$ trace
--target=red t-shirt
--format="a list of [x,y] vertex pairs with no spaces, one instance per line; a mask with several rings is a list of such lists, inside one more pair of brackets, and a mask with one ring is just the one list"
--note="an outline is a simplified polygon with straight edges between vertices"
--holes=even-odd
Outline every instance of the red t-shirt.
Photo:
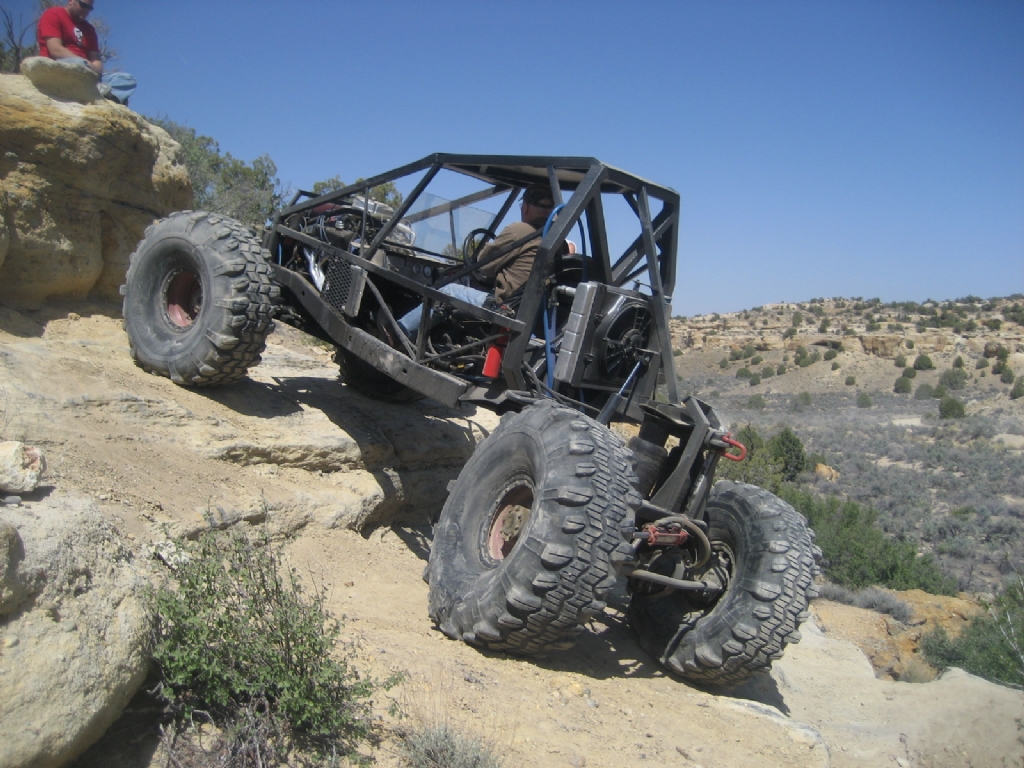
[[38,35],[39,55],[51,58],[46,42],[46,38],[58,38],[67,50],[84,59],[89,59],[89,52],[99,52],[98,38],[94,27],[86,20],[76,20],[72,18],[65,7],[51,7],[41,15],[38,25]]

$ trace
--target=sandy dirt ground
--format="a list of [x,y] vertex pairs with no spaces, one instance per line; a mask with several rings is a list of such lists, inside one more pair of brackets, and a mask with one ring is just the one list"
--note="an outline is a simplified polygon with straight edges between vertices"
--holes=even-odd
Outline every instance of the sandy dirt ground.
[[[273,333],[263,362],[245,382],[219,391],[188,390],[135,368],[115,308],[80,304],[22,313],[0,307],[0,438],[24,440],[44,448],[51,468],[41,495],[56,490],[93,497],[139,553],[168,535],[193,533],[209,525],[264,523],[289,537],[284,548],[292,565],[328,590],[330,609],[345,617],[345,638],[357,642],[363,671],[379,677],[400,671],[407,680],[389,693],[413,719],[445,719],[495,742],[513,766],[777,766],[781,768],[909,766],[940,768],[1020,765],[1024,756],[1016,720],[1024,716],[1024,694],[954,671],[923,685],[881,680],[837,620],[804,626],[803,637],[768,674],[727,695],[699,690],[667,674],[635,643],[626,625],[623,600],[612,601],[573,650],[538,661],[488,654],[447,639],[430,624],[422,572],[430,548],[430,518],[439,512],[443,488],[497,420],[488,412],[453,412],[430,402],[388,407],[363,398],[337,382],[328,351],[288,328]],[[76,766],[164,766],[154,739],[117,727]],[[399,521],[359,533],[339,527],[339,509],[351,510],[373,493],[382,514],[400,511]],[[401,724],[384,713],[388,701],[380,701],[382,744],[372,754],[381,766],[400,766],[393,730]]]

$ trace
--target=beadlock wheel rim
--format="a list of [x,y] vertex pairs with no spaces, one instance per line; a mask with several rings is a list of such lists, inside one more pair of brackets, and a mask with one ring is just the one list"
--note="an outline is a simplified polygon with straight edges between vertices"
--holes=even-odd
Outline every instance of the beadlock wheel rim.
[[202,310],[203,295],[201,282],[197,274],[189,270],[182,270],[172,276],[167,285],[165,296],[165,310],[168,318],[175,327],[182,328],[189,328],[195,322]]
[[522,532],[526,529],[534,499],[532,486],[527,481],[519,481],[503,493],[492,517],[484,544],[486,555],[494,562],[501,562],[511,553],[520,539]]

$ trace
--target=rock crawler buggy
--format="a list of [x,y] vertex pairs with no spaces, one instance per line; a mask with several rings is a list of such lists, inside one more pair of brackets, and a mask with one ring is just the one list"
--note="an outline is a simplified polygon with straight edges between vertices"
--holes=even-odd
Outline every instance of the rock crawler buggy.
[[[669,300],[675,283],[679,208],[678,193],[590,158],[438,154],[325,195],[300,192],[275,218],[260,242],[246,226],[204,211],[176,213],[151,227],[129,262],[123,309],[132,355],[141,366],[185,386],[217,386],[239,380],[258,360],[274,317],[333,344],[344,382],[368,396],[393,402],[428,396],[453,407],[471,403],[506,415],[455,480],[439,519],[427,570],[430,616],[445,634],[477,646],[519,654],[538,654],[570,647],[622,575],[629,581],[628,619],[643,646],[673,672],[698,683],[730,686],[771,665],[805,620],[818,553],[804,519],[783,501],[757,487],[713,480],[720,458],[741,458],[743,447],[732,441],[709,405],[678,392],[669,331]],[[549,183],[556,206],[546,224],[527,237],[538,241],[534,267],[524,288],[503,308],[486,307],[452,294],[454,286],[473,286],[481,247],[507,225],[521,190],[537,182]],[[394,207],[372,200],[373,189],[397,181],[411,192]],[[640,425],[628,444],[608,428],[613,420]],[[418,315],[419,333],[408,334],[400,318]]]

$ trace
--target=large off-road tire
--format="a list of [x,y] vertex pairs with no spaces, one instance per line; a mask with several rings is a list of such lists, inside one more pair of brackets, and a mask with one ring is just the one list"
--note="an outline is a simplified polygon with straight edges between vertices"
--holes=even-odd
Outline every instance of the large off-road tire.
[[478,448],[456,481],[435,529],[428,569],[430,588],[429,613],[444,634],[481,647],[521,654],[541,654],[570,647],[582,630],[580,625],[605,608],[605,598],[617,579],[617,567],[632,557],[625,537],[634,529],[635,512],[640,503],[630,456],[621,439],[603,426],[577,412],[546,402],[507,417]]
[[768,669],[773,660],[780,658],[786,644],[800,640],[798,627],[807,617],[808,599],[814,596],[813,578],[818,570],[816,559],[820,554],[803,517],[784,501],[756,486],[722,481],[713,487],[707,506],[708,535],[713,554],[702,574],[692,577],[724,585],[726,590],[711,598],[701,598],[696,592],[678,591],[663,595],[634,593],[627,616],[642,646],[666,667],[693,682],[714,686],[734,686],[758,671]]
[[396,381],[357,356],[342,347],[336,347],[334,361],[338,364],[340,376],[343,381],[364,396],[383,402],[396,403],[407,403],[423,399],[424,395]]
[[268,255],[250,229],[231,218],[199,211],[187,211],[171,215],[148,228],[137,250],[131,256],[126,281],[122,288],[124,325],[134,360],[149,372],[170,377],[175,383],[188,386],[218,386],[240,380],[251,366],[259,363],[267,335],[273,328],[272,320],[280,290],[272,281]]

